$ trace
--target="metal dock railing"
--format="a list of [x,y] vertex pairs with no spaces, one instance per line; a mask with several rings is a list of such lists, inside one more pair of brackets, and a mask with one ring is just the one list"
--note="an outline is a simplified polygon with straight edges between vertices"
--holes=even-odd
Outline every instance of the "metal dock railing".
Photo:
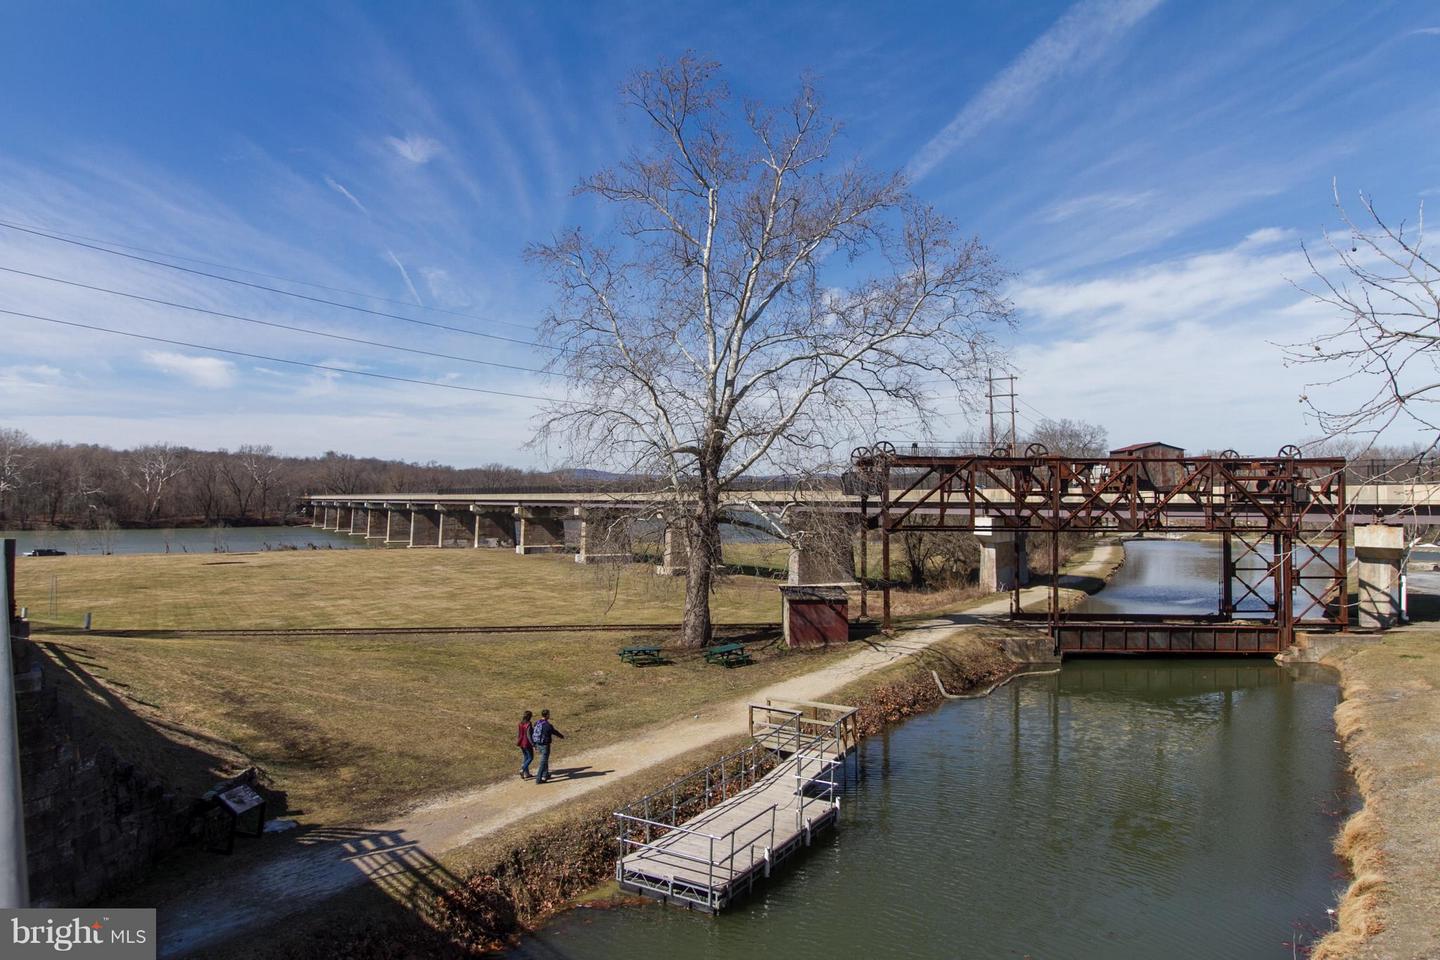
[[621,825],[616,878],[623,889],[714,914],[753,888],[756,881],[769,876],[775,865],[803,846],[808,846],[816,832],[834,824],[838,816],[840,781],[848,755],[856,744],[855,710],[837,705],[771,701],[751,708],[751,744],[632,803],[614,814]]

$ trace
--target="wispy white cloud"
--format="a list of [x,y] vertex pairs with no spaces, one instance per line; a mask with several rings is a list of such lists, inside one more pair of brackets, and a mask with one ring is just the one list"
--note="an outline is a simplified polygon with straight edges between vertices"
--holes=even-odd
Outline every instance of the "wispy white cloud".
[[425,164],[441,152],[442,146],[440,142],[432,138],[417,134],[410,134],[402,138],[388,137],[384,140],[392,150],[404,159],[417,165]]
[[1048,223],[1057,223],[1079,215],[1111,212],[1145,205],[1159,194],[1154,189],[1131,193],[1095,193],[1060,202],[1052,207],[1042,220]]
[[1080,0],[965,104],[958,114],[912,157],[906,172],[911,181],[923,178],[992,123],[1022,111],[1033,102],[1047,83],[1096,62],[1132,27],[1160,4],[1161,0]]
[[387,246],[385,249],[389,258],[401,275],[411,295],[418,305],[424,306],[424,303],[420,296],[416,287],[411,278],[409,273],[403,264],[394,252]]
[[234,385],[236,379],[234,365],[229,361],[214,357],[196,356],[166,351],[147,351],[142,355],[146,364],[156,369],[181,379],[192,385],[213,389],[224,389]]
[[363,214],[368,217],[370,215],[368,210],[354,195],[350,190],[329,175],[324,175],[324,182],[346,199]]
[[1440,26],[1418,28],[1410,31],[1407,35],[1413,36],[1417,35],[1440,36]]

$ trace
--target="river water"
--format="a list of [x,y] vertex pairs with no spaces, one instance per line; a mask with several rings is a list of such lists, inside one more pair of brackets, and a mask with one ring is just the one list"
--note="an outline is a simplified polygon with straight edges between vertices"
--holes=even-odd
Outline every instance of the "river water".
[[[716,918],[654,904],[570,911],[527,939],[512,955],[525,958],[748,957],[1078,958],[1288,958],[1320,936],[1344,879],[1330,843],[1353,798],[1331,718],[1339,696],[1331,677],[1317,668],[1277,666],[1270,661],[1125,659],[1068,661],[1059,674],[1018,679],[987,698],[952,702],[863,744],[856,759],[860,779],[843,796],[840,828],[782,867],[752,898]],[[1107,602],[1125,609],[1176,612],[1213,610],[1218,559],[1215,545],[1157,541],[1134,546]]]
[[254,527],[216,527],[161,529],[0,531],[0,538],[15,538],[19,552],[40,548],[58,549],[70,554],[92,555],[105,554],[135,554],[249,552],[278,549],[341,549],[366,546],[364,539],[308,526],[258,526]]

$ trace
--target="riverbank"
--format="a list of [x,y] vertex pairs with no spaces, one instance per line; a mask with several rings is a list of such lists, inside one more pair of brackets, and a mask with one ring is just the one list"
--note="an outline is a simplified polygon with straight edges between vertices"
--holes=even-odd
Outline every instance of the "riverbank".
[[[367,886],[336,900],[321,919],[286,922],[286,945],[267,956],[296,960],[377,960],[396,956],[467,957],[512,946],[521,935],[579,902],[612,897],[615,848],[613,811],[635,797],[650,792],[742,745],[745,738],[733,735],[647,767],[624,780],[564,804],[553,804],[493,831],[445,855],[426,872],[408,871],[394,875],[379,887]],[[932,671],[952,690],[984,689],[1021,666],[1001,652],[1001,638],[985,628],[952,629],[945,637],[901,654],[894,662],[832,690],[825,696],[858,706],[861,734],[873,736],[943,702]],[[255,944],[268,938],[248,938],[204,955],[224,960],[258,956]],[[348,932],[338,943],[333,932],[340,925]]]
[[1365,805],[1345,825],[1337,841],[1337,851],[1350,862],[1353,879],[1339,903],[1337,929],[1318,944],[1313,960],[1404,960],[1440,957],[1440,802],[1440,631],[1431,623],[1392,629],[1378,642],[1342,645],[1321,661],[1340,670],[1343,700],[1336,712],[1336,728],[1351,759],[1352,771]]

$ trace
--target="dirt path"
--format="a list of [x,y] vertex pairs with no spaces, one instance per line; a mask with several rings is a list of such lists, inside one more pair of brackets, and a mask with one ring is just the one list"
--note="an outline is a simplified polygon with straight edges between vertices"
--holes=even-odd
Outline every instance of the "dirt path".
[[[817,700],[855,680],[989,618],[1009,612],[1009,597],[1002,597],[952,617],[923,624],[816,671],[760,689],[745,698],[713,705],[697,715],[605,747],[585,750],[574,740],[558,742],[551,767],[578,770],[584,775],[537,785],[529,781],[509,780],[434,800],[396,819],[372,827],[330,831],[330,837],[236,872],[218,874],[213,882],[188,890],[181,899],[159,903],[160,957],[178,957],[278,922],[364,881],[378,883],[507,826],[535,812],[561,804],[620,779],[745,731],[749,704],[769,697]],[[1123,547],[1108,544],[1097,548],[1086,563],[1067,570],[1061,584],[1103,581],[1123,557]],[[1022,592],[1024,605],[1047,603],[1048,588],[1036,587]]]

